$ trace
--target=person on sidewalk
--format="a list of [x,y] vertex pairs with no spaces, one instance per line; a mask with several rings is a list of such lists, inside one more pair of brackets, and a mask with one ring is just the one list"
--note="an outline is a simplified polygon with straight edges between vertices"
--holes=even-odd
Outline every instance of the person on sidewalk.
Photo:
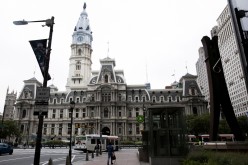
[[114,150],[112,145],[110,141],[107,146],[108,157],[107,164],[108,165],[109,165],[109,159],[111,159],[111,164],[113,164],[112,159],[113,150]]

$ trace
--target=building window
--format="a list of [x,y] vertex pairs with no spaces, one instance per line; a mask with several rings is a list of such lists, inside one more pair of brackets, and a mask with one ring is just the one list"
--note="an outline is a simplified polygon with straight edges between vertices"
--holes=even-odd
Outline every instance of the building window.
[[136,117],[139,116],[139,108],[136,108]]
[[142,99],[143,102],[147,101],[145,100],[145,96],[143,96]]
[[76,109],[76,111],[75,118],[79,118],[79,109]]
[[60,112],[60,118],[63,118],[63,109],[61,109]]
[[76,102],[79,103],[80,99],[79,97],[78,99],[77,97]]
[[118,134],[122,134],[122,128],[120,126],[118,129]]
[[104,118],[107,118],[108,116],[108,108],[105,108],[104,111]]
[[160,98],[161,103],[164,102],[164,97],[162,95]]
[[26,116],[26,110],[23,110],[22,113],[22,118],[25,118]]
[[80,124],[79,123],[75,123],[75,129],[74,134],[77,135],[78,133],[78,129],[80,126]]
[[121,111],[119,111],[118,114],[119,117],[123,116],[122,115]]
[[76,70],[80,70],[81,68],[81,64],[82,63],[78,62],[76,64]]
[[132,110],[130,108],[128,115],[128,117],[132,117]]
[[83,110],[82,117],[85,118],[86,116],[86,109],[84,107]]
[[107,83],[108,83],[108,75],[105,75],[104,78],[104,82]]
[[68,123],[68,129],[67,134],[70,134],[72,127],[71,129],[71,125],[72,124]]
[[172,100],[172,98],[170,97],[168,97],[168,101],[171,102]]
[[65,99],[61,99],[61,104],[63,104],[64,100]]
[[82,51],[81,49],[78,49],[78,55],[81,55]]
[[58,134],[61,135],[62,135],[62,131],[63,125],[61,124],[59,124],[59,130]]
[[52,124],[51,127],[51,135],[54,135],[55,131],[55,124]]
[[55,105],[56,103],[56,99],[54,97],[53,102]]
[[71,98],[70,97],[69,102],[72,102],[74,100]]
[[136,95],[135,100],[137,103],[139,99]]
[[154,95],[152,98],[153,103],[157,102],[156,101],[156,97]]
[[140,131],[139,124],[136,124],[136,134],[140,134]]
[[129,123],[128,126],[128,132],[130,136],[132,133],[132,123]]
[[119,94],[118,97],[118,101],[121,101],[121,94]]
[[94,117],[94,110],[91,110],[91,117]]
[[45,136],[47,133],[47,124],[44,124],[44,128],[43,133]]
[[52,118],[55,118],[56,116],[56,110],[54,108],[53,111]]
[[178,95],[177,97],[177,102],[181,101],[180,100],[180,97]]
[[198,115],[197,108],[195,107],[193,107],[193,113],[194,115]]
[[196,92],[195,87],[191,87],[190,90],[190,94],[194,96],[196,95]]

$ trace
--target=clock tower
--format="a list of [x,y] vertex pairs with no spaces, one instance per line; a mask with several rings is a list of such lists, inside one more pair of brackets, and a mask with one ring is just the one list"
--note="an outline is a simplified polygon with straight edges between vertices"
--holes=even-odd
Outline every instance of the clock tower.
[[87,85],[91,76],[91,70],[92,60],[91,62],[92,46],[91,48],[93,38],[92,33],[89,22],[88,15],[86,11],[86,3],[84,3],[83,10],[80,15],[79,19],[75,27],[72,37],[71,51],[71,55],[69,59],[70,62],[69,67],[69,74],[67,80],[66,89],[69,90],[75,90],[85,88],[87,88]]

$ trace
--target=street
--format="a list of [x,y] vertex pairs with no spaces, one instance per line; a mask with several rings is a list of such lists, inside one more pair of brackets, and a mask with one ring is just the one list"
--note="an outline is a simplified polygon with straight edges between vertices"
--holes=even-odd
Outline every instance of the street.
[[[14,151],[12,155],[6,154],[0,156],[0,164],[3,165],[32,165],[34,160],[34,155],[35,149],[14,149]],[[46,148],[42,148],[41,151],[40,161],[40,165],[47,165],[50,158],[53,160],[53,165],[65,165],[66,160],[66,156],[67,156],[69,152],[69,148],[58,148],[52,149]],[[80,151],[72,150],[72,162],[82,161],[83,159],[85,162],[86,156],[86,154]],[[89,154],[89,159],[91,159],[91,154]]]

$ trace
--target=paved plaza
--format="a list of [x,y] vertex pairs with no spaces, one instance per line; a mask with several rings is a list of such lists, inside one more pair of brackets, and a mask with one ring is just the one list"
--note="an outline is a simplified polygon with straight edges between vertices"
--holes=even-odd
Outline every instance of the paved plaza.
[[[115,152],[116,158],[116,162],[113,163],[116,165],[147,165],[150,163],[146,162],[140,162],[138,159],[138,150],[136,149],[122,149],[122,150]],[[89,156],[89,161],[81,160],[83,161],[73,162],[73,165],[107,165],[107,153],[105,152],[103,152],[102,155],[97,156],[99,157],[94,156],[93,160],[90,153]]]

